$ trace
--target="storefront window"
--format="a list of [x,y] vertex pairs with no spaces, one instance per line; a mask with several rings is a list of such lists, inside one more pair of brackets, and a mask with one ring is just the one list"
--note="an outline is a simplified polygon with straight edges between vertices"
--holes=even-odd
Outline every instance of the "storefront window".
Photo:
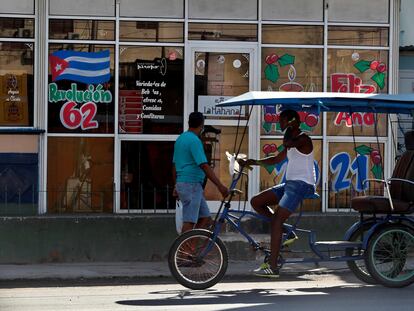
[[7,38],[34,38],[34,19],[14,18],[0,18],[0,37]]
[[303,44],[322,45],[323,43],[323,26],[314,26],[302,25],[298,26],[292,25],[262,25],[262,43],[267,44],[296,44],[305,45]]
[[[321,92],[323,89],[323,49],[266,48],[262,48],[262,91],[269,91],[294,92],[300,92],[304,91],[311,92]],[[261,110],[261,135],[282,135],[280,130],[279,121],[279,113],[274,106],[264,106]],[[301,121],[301,129],[313,135],[322,135],[322,115],[300,112]]]
[[374,23],[389,23],[389,16],[390,0],[349,0],[345,1],[341,0],[329,0],[329,4],[328,11],[329,9],[328,18],[329,22],[345,22]]
[[257,0],[225,0],[227,1],[219,0],[192,0],[188,2],[188,15],[190,19],[215,19],[238,20],[257,20],[258,12],[258,4]]
[[184,18],[184,1],[180,0],[157,0],[145,1],[127,0],[123,0],[119,2],[120,8],[120,17],[141,18],[180,18],[180,19]]
[[310,92],[319,92],[323,91],[323,49],[297,48],[262,48],[262,57],[261,89],[264,91],[283,91],[287,92],[292,91],[299,92],[303,91]]
[[[388,93],[388,51],[356,50],[328,49],[328,90],[332,92],[359,93]],[[385,136],[387,135],[387,119],[386,115],[371,113],[351,113],[342,112],[340,113],[328,113],[328,135]]]
[[201,23],[189,23],[188,36],[188,40],[198,40],[221,41],[257,41],[257,24],[223,24]]
[[324,18],[324,0],[288,0],[290,1],[282,0],[262,0],[262,20],[289,21],[303,21],[322,22]]
[[205,52],[196,52],[194,62],[195,66],[194,70],[195,84],[194,99],[195,111],[199,111],[203,113],[207,119],[219,119],[236,120],[241,117],[245,119],[248,112],[244,107],[217,108],[216,105],[225,100],[249,91],[249,69],[250,55],[242,53],[227,53]]
[[362,93],[388,93],[388,50],[367,50],[345,49],[328,49],[328,91],[333,92]]
[[178,134],[182,132],[183,128],[184,79],[184,56],[182,47],[156,47],[148,46],[144,47],[122,46],[120,50],[119,102],[119,132],[129,134]]
[[49,38],[52,39],[84,40],[115,40],[115,21],[93,20],[51,19],[49,22]]
[[34,69],[34,43],[0,42],[0,101],[2,104],[0,111],[0,126],[33,126],[34,95],[34,83],[33,79]]
[[48,155],[47,153],[48,162],[47,191],[48,213],[76,213],[80,212],[89,213],[101,212],[108,213],[112,213],[113,209],[113,193],[114,143],[113,138],[69,137],[48,137]]
[[113,46],[81,44],[49,44],[49,74],[48,97],[48,126],[49,132],[60,133],[114,133],[114,50]]
[[344,45],[367,46],[388,46],[388,28],[382,27],[356,27],[334,26],[330,26],[328,29],[328,45]]
[[[285,176],[288,160],[287,159],[273,166],[260,166],[260,191],[264,190],[286,181],[286,176]],[[314,165],[317,179],[316,184],[316,192],[322,197],[322,149],[322,141],[320,140],[313,139],[313,151],[315,160]],[[283,149],[282,140],[278,139],[261,139],[260,154],[260,158],[271,156],[276,154]],[[321,199],[308,199],[303,201],[303,211],[321,211],[322,201]]]
[[364,190],[368,190],[368,194],[383,195],[383,185],[377,183],[363,184],[364,180],[369,178],[384,179],[384,163],[383,159],[384,155],[384,143],[378,143],[360,142],[338,143],[329,143],[329,162],[328,185],[328,209],[351,208],[351,198],[358,195],[362,195]]
[[30,135],[0,135],[0,216],[31,215],[36,215],[38,207],[38,137]]
[[327,135],[350,136],[371,136],[375,137],[378,136],[383,137],[387,135],[387,116],[384,114],[380,114],[368,112],[357,112],[353,113],[341,112],[336,113],[327,113]]
[[120,34],[119,36],[121,41],[129,41],[152,42],[166,42],[179,43],[184,42],[184,23],[164,22],[152,22],[147,21],[143,22],[137,21],[120,21]]
[[115,4],[114,0],[73,0],[69,1],[65,0],[48,0],[49,4],[48,6],[50,15],[67,16],[89,16],[106,17],[110,17],[115,16]]
[[175,199],[172,195],[174,184],[172,176],[172,162],[174,146],[174,142],[124,141],[121,144],[121,210],[144,210],[171,209],[175,208]]

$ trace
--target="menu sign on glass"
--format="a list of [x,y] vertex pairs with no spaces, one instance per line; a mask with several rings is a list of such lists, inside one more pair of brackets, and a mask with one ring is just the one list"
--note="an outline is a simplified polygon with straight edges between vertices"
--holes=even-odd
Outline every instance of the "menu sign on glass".
[[143,73],[143,76],[151,77],[154,79],[142,80],[136,80],[136,86],[141,89],[142,101],[142,113],[137,115],[137,119],[158,119],[162,120],[165,119],[165,109],[163,109],[164,103],[162,95],[167,86],[167,82],[164,78],[167,73],[168,67],[166,58],[155,60],[155,62],[137,62],[136,66],[138,71]]
[[172,134],[179,133],[182,129],[183,93],[183,61],[170,53],[168,57],[158,58],[151,60],[146,60],[136,59],[134,63],[129,63],[127,69],[127,75],[133,70],[133,75],[135,80],[128,79],[126,76],[122,77],[123,72],[121,70],[121,88],[119,92],[119,129],[120,133],[142,134],[162,134],[160,133]]

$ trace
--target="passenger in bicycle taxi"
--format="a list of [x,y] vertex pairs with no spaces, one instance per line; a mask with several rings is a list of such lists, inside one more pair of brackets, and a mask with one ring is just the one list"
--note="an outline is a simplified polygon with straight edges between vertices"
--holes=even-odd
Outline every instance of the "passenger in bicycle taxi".
[[204,117],[202,113],[198,112],[192,112],[189,116],[188,124],[189,129],[178,137],[174,145],[173,166],[173,177],[175,184],[173,195],[178,197],[183,205],[183,222],[182,233],[190,230],[194,228],[208,228],[212,222],[210,212],[204,196],[203,182],[206,177],[213,182],[223,197],[227,196],[229,192],[228,188],[222,184],[208,163],[202,142],[200,138],[204,127]]
[[[298,207],[302,201],[307,196],[311,196],[315,191],[316,176],[314,166],[313,144],[311,138],[300,130],[300,118],[298,112],[291,110],[285,110],[280,114],[279,123],[284,134],[283,143],[284,149],[276,155],[257,160],[251,159],[238,161],[243,165],[274,165],[282,161],[287,157],[288,161],[286,172],[286,182],[275,186],[259,193],[251,199],[251,204],[256,212],[271,219],[271,254],[268,262],[264,262],[258,269],[254,270],[255,275],[267,277],[279,277],[279,270],[277,262],[282,241],[283,229],[283,224]],[[297,238],[295,234],[291,237],[287,237],[292,241]]]

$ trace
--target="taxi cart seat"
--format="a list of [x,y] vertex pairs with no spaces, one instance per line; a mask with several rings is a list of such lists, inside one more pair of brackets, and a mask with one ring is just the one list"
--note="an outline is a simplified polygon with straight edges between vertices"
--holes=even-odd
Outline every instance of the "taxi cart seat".
[[414,131],[410,131],[404,134],[406,150],[397,162],[393,172],[392,178],[385,180],[367,180],[367,182],[380,182],[385,185],[385,189],[388,193],[388,197],[383,196],[365,195],[352,198],[351,203],[353,209],[361,213],[376,214],[409,214],[414,212]]

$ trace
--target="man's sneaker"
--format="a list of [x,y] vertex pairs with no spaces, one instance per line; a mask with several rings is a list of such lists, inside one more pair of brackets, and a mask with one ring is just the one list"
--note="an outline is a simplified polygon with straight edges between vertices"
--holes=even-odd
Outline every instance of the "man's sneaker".
[[288,246],[297,240],[298,240],[298,236],[292,231],[283,243],[283,246]]
[[262,263],[259,268],[254,270],[253,273],[254,275],[262,277],[273,278],[278,278],[279,276],[279,269],[272,269],[270,265],[267,263]]

